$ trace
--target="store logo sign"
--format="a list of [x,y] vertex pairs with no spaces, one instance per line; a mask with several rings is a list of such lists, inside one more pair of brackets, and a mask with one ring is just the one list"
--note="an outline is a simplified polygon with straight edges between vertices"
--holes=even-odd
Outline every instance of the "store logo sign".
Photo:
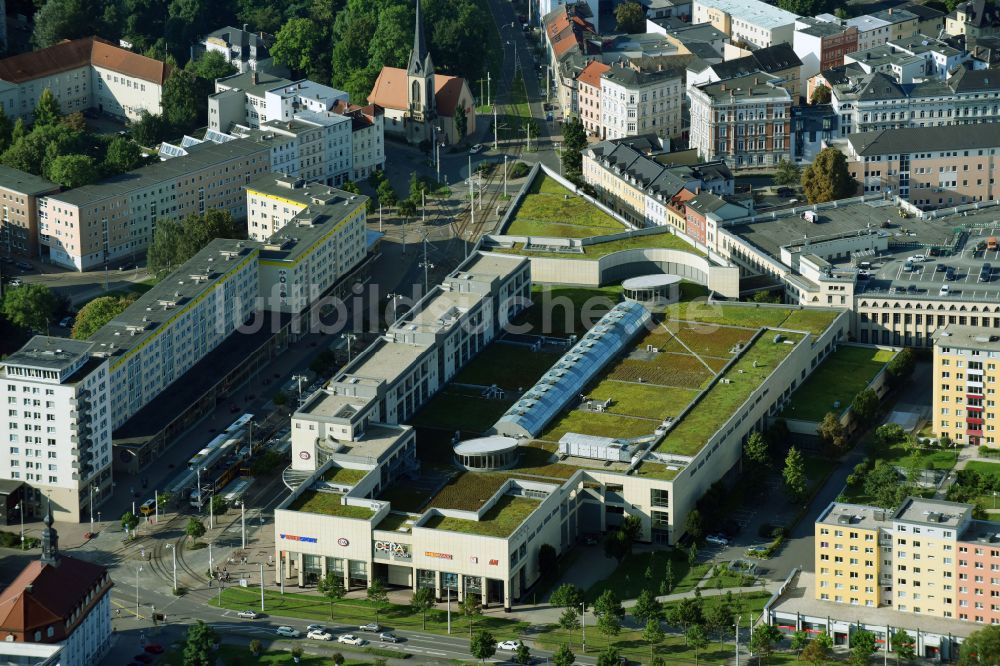
[[389,555],[396,559],[410,559],[409,545],[401,543],[386,541],[376,540],[374,546],[376,553],[384,553]]
[[454,556],[450,554],[433,552],[429,551],[425,551],[424,555],[427,557],[442,559],[452,560]]
[[280,538],[284,540],[295,541],[309,543],[317,543],[319,538],[311,537],[307,537],[281,533]]
[[490,559],[489,561],[489,565],[494,566],[498,566],[499,564],[499,560],[497,559]]
[[337,540],[338,545],[345,547],[349,546],[349,540],[345,538],[342,537]]

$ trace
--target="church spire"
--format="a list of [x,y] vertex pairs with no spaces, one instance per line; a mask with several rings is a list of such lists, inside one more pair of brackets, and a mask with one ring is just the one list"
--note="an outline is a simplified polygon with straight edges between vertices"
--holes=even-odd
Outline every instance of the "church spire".
[[59,566],[58,539],[57,531],[53,527],[53,520],[51,506],[51,499],[47,497],[47,508],[46,515],[43,521],[45,527],[42,533],[42,550],[41,563],[53,566]]
[[429,74],[425,69],[430,63],[429,54],[427,47],[421,15],[420,0],[416,0],[415,23],[414,41],[409,63],[408,74]]

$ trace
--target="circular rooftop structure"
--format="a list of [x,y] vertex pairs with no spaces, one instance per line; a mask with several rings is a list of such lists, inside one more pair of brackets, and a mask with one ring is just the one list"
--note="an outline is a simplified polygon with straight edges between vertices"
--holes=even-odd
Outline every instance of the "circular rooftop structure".
[[517,453],[518,439],[506,436],[495,435],[463,441],[453,447],[456,464],[465,469],[474,471],[493,470],[500,470],[512,467],[517,462]]
[[657,273],[629,278],[622,282],[623,294],[625,298],[645,305],[665,305],[677,302],[679,298],[679,289],[681,281],[681,276],[663,273]]

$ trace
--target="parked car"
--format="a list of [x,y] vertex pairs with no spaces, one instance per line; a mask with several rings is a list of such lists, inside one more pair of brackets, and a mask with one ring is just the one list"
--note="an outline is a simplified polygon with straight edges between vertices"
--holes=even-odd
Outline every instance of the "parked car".
[[256,619],[260,616],[256,611],[248,609],[237,612],[237,616],[240,618],[247,619]]
[[360,631],[370,632],[375,633],[379,632],[383,629],[379,624],[375,623],[369,623],[361,626],[359,628]]
[[67,316],[60,320],[59,327],[64,328],[70,328],[73,322],[73,317]]
[[311,624],[306,627],[306,632],[319,631],[324,631],[326,626],[318,624]]
[[300,637],[301,633],[300,631],[292,627],[288,626],[279,626],[275,631],[276,635],[287,637],[296,638]]
[[923,254],[916,254],[918,255],[914,255],[914,260],[917,262],[922,262],[926,261],[926,256]]
[[340,643],[351,645],[360,646],[365,644],[365,640],[352,634],[343,634],[338,637],[337,640]]
[[939,296],[945,296],[949,295],[950,291],[950,285],[946,284],[945,284],[940,287],[939,292]]
[[935,266],[935,272],[946,272],[948,267],[945,265],[941,263],[937,263]]
[[147,653],[143,652],[134,656],[132,660],[145,664],[149,664],[153,662],[155,658]]
[[951,281],[955,280],[957,277],[956,272],[954,268],[949,266],[946,271],[945,278],[946,280]]
[[394,643],[398,643],[401,639],[394,634],[390,632],[382,632],[379,636],[379,640],[383,642]]
[[519,641],[509,640],[508,640],[497,643],[497,650],[512,651],[516,651],[519,646]]
[[472,154],[476,154],[481,152],[484,150],[484,146],[481,144],[475,144],[469,149],[469,153]]
[[782,197],[789,197],[793,196],[794,192],[791,188],[787,187],[779,187],[776,192],[777,196]]
[[328,641],[332,640],[333,636],[328,632],[323,629],[317,629],[308,632],[306,636],[309,639],[317,640]]
[[723,535],[719,534],[711,534],[706,537],[706,542],[725,547],[729,545],[729,541]]

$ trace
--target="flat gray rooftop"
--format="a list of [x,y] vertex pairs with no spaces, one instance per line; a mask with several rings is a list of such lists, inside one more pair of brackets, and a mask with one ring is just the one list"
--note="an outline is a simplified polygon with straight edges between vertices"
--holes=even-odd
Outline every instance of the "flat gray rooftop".
[[871,506],[841,503],[834,503],[818,517],[817,523],[828,526],[848,528],[853,527],[868,529],[874,529],[882,527],[891,527],[891,511]]
[[61,370],[77,363],[81,357],[88,355],[94,345],[92,342],[40,335],[35,335],[22,348],[6,357],[3,364],[23,366],[51,370]]
[[949,527],[956,528],[972,510],[971,505],[912,497],[908,497],[893,515],[893,520],[939,527]]
[[962,326],[952,324],[938,330],[934,333],[935,342],[943,346],[984,351],[1000,352],[1000,336],[992,335],[993,331],[982,327]]
[[9,190],[28,195],[36,195],[58,191],[60,186],[42,177],[38,176],[6,166],[0,164],[0,187]]
[[309,182],[297,177],[272,173],[268,173],[255,178],[245,185],[245,189],[259,192],[263,194],[287,199],[298,202],[305,206],[312,204],[317,200],[324,201],[350,195],[346,192],[317,182]]

